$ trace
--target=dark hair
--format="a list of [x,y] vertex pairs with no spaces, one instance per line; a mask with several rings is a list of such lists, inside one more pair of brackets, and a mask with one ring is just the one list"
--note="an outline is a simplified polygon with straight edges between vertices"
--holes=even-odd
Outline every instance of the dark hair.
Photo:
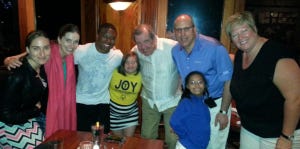
[[104,33],[109,29],[111,29],[115,31],[117,35],[117,30],[115,26],[113,24],[109,23],[104,23],[100,25],[99,26],[97,33],[99,33],[97,34]]
[[139,73],[140,69],[140,65],[137,54],[133,52],[128,52],[130,53],[125,54],[122,59],[120,66],[118,68],[118,72],[123,75],[126,76],[125,64],[127,59],[130,57],[135,57],[137,61],[137,72],[134,74],[137,75]]
[[62,26],[59,30],[58,37],[61,38],[67,33],[70,32],[74,33],[72,32],[74,32],[78,33],[80,36],[80,31],[77,25],[71,24],[66,24]]
[[25,47],[30,47],[31,44],[33,40],[39,37],[44,37],[48,39],[50,38],[48,36],[44,31],[40,30],[35,30],[37,31],[32,31],[27,34],[25,43]]
[[186,76],[185,80],[185,84],[183,89],[183,93],[181,97],[181,99],[185,98],[189,98],[190,99],[191,92],[187,87],[188,84],[191,77],[191,76],[196,75],[197,75],[201,76],[204,82],[204,86],[205,86],[203,94],[204,97],[205,95],[207,99],[209,96],[209,94],[207,86],[207,81],[205,77],[201,72],[197,71],[193,71],[191,72]]
[[133,37],[132,37],[135,42],[135,36],[139,35],[146,32],[147,34],[148,32],[149,37],[153,40],[155,39],[156,35],[153,29],[150,25],[146,24],[143,24],[136,26],[133,32]]

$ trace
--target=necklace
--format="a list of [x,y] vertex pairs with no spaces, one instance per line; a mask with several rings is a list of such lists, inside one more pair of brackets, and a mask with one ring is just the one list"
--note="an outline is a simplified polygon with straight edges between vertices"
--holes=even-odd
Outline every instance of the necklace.
[[28,58],[28,62],[35,71],[37,73],[36,78],[40,78],[39,79],[41,82],[44,88],[48,87],[47,86],[47,82],[40,76],[40,66],[39,65],[35,65],[37,64],[30,58]]
[[48,87],[47,86],[47,82],[41,77],[39,73],[35,76],[41,81],[41,82],[44,88]]

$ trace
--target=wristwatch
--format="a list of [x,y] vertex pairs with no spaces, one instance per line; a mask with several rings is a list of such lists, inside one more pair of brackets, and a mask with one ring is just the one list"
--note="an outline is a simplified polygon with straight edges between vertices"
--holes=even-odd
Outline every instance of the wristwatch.
[[293,141],[294,139],[294,135],[289,135],[291,136],[286,135],[283,133],[280,134],[282,135],[279,135],[286,139],[290,141]]

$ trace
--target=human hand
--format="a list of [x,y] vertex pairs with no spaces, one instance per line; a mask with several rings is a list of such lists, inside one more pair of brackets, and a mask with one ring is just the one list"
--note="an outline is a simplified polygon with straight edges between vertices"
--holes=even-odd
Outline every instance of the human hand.
[[21,66],[22,64],[22,62],[20,61],[18,56],[10,56],[12,57],[7,57],[4,61],[4,63],[8,70],[11,70],[13,68],[14,69]]
[[41,105],[40,101],[38,102],[37,102],[35,106],[39,109],[41,109]]
[[171,128],[170,127],[170,132],[175,134],[174,130]]
[[280,136],[277,140],[276,146],[275,149],[291,149],[292,147],[292,141],[286,139],[281,137]]
[[178,136],[172,128],[170,128],[170,130],[171,134],[175,135],[175,136],[178,141]]
[[215,118],[215,125],[216,127],[219,122],[220,128],[219,130],[222,130],[226,128],[228,124],[228,116],[226,114],[218,113]]

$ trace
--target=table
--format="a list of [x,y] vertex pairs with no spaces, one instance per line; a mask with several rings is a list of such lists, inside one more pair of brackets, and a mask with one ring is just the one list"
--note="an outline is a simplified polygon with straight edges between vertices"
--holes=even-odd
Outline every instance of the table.
[[[92,140],[92,134],[89,132],[76,131],[64,130],[58,130],[43,142],[42,145],[52,141],[59,140],[63,140],[63,145],[64,149],[77,149],[78,146],[81,141],[90,140]],[[127,137],[124,144],[123,145],[122,149],[163,149],[163,144],[164,144],[162,140],[157,140],[145,139],[137,137]],[[117,149],[119,148],[119,144],[115,143],[108,143],[106,142],[107,149],[111,149],[112,148]]]

